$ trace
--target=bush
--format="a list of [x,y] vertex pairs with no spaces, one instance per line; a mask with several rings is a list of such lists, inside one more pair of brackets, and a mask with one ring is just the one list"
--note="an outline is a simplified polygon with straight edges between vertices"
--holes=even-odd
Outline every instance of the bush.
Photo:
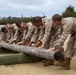
[[17,21],[22,22],[26,22],[26,23],[31,21],[31,18],[18,18],[14,17],[12,18],[5,18],[7,19],[3,18],[4,19],[0,20],[0,25],[4,25],[8,23],[10,23],[11,24],[16,22]]

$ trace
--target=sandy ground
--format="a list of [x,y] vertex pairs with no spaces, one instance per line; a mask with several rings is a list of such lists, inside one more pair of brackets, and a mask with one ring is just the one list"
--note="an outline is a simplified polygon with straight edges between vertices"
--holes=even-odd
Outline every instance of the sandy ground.
[[[42,62],[32,63],[19,64],[13,65],[7,65],[9,66],[4,65],[0,65],[0,75],[76,75],[76,54],[71,62],[71,69],[70,70],[66,70],[62,68],[57,66],[53,66],[43,67],[43,66]],[[66,41],[64,47],[66,48]]]
[[70,70],[66,70],[60,67],[54,66],[43,67],[43,64],[41,62],[35,63],[27,63],[23,64],[11,65],[6,66],[2,65],[0,67],[0,75],[76,75],[76,56],[75,56],[72,61],[71,68]]

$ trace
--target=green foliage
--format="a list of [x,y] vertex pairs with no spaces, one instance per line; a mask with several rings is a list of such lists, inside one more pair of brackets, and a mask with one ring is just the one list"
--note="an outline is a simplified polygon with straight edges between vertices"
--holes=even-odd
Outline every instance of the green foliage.
[[20,21],[18,22],[26,22],[26,23],[31,21],[31,18],[27,18],[23,17],[25,18],[19,18],[13,17],[11,18],[10,16],[7,18],[4,17],[1,21],[0,19],[0,25],[3,24],[11,23],[10,24]]
[[[20,18],[14,17],[8,16],[10,17],[5,18],[7,17],[3,17],[1,21],[0,19],[0,25],[6,25],[8,23],[12,24],[19,21],[20,22],[26,22],[26,23],[31,21],[31,18],[33,17],[22,17]],[[47,16],[43,16],[42,18],[46,17]]]
[[73,6],[70,5],[70,6],[66,8],[65,12],[62,13],[62,17],[76,17],[76,13]]

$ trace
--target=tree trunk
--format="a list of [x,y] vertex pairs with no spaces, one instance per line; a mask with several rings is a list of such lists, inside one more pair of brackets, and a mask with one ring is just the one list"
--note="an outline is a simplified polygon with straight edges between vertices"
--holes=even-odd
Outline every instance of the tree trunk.
[[[12,50],[15,51],[24,53],[32,55],[36,55],[36,56],[44,58],[51,59],[53,58],[54,60],[54,55],[52,53],[54,52],[47,52],[47,50],[46,49],[42,49],[38,50],[37,49],[36,47],[32,47],[19,45],[13,44],[4,43],[0,43],[0,46],[6,49]],[[56,60],[60,60],[62,58],[60,58],[62,55],[60,53],[55,56],[56,57],[57,56]]]

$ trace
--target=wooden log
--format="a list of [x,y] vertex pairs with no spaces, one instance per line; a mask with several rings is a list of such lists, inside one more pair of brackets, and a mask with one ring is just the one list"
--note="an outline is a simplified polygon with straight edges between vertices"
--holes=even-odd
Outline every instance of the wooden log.
[[0,65],[7,65],[16,64],[27,63],[31,63],[41,61],[42,59],[38,57],[25,54],[21,53],[13,54],[9,53],[11,54],[0,54]]
[[[51,53],[52,52],[47,52],[47,50],[46,49],[42,49],[38,50],[37,49],[36,47],[32,47],[19,45],[13,44],[4,43],[0,43],[0,46],[7,49],[19,52],[26,53],[31,55],[35,55],[39,57],[50,59],[52,58],[50,57],[53,57]],[[58,55],[57,59],[58,58],[57,60],[60,60],[60,57],[63,55],[59,54],[61,55]]]

